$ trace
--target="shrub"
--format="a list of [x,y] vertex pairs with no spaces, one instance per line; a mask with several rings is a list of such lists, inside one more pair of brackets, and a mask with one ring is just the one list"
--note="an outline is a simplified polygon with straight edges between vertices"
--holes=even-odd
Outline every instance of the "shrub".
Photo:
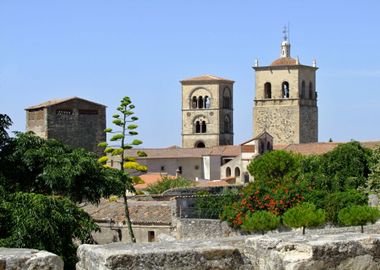
[[202,191],[197,193],[198,197],[196,199],[195,205],[199,218],[219,218],[221,215],[225,206],[230,205],[239,198],[239,196],[236,190],[229,190],[229,189],[222,192],[221,194],[213,195],[206,191]]
[[288,210],[283,216],[283,220],[284,224],[290,227],[294,228],[298,228],[302,227],[302,233],[305,234],[305,228],[314,227],[323,224],[325,221],[325,214],[324,210],[320,209],[316,209],[315,205],[310,203],[303,203]]
[[252,183],[245,188],[241,196],[241,199],[225,207],[221,217],[222,220],[226,220],[230,225],[236,228],[240,227],[243,223],[243,219],[249,212],[264,211],[268,211],[277,216],[281,216],[286,210],[293,207],[304,200],[303,194],[304,190],[304,187],[295,184],[284,187],[280,187],[270,188],[264,184],[256,184]]
[[267,231],[273,230],[277,228],[279,226],[280,222],[280,217],[277,217],[273,214],[267,211],[259,211],[252,213],[248,212],[243,221],[242,228],[245,231],[251,232],[252,231],[258,231],[262,233],[263,234]]
[[352,205],[352,206],[344,208],[343,209],[339,211],[338,217],[340,222],[345,225],[356,226],[360,225],[361,227],[361,232],[363,233],[364,231],[363,226],[370,222],[373,224],[378,220],[380,216],[380,212],[379,209],[365,205]]
[[346,207],[353,205],[368,205],[368,198],[365,194],[355,190],[350,190],[343,192],[337,192],[327,195],[325,202],[326,219],[334,224],[338,224],[338,214],[340,210]]
[[161,181],[158,182],[154,184],[148,186],[146,190],[147,191],[151,194],[160,194],[167,190],[174,188],[185,187],[189,187],[194,185],[194,182],[190,180],[186,179],[182,177],[172,178],[165,176],[163,176]]

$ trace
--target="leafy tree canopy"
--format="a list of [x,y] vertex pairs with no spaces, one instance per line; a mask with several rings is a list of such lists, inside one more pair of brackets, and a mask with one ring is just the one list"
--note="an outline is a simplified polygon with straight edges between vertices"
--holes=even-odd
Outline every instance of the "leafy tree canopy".
[[288,210],[283,216],[283,222],[288,226],[294,228],[298,228],[303,227],[303,234],[305,234],[305,228],[318,226],[325,222],[325,214],[324,210],[320,209],[316,209],[316,205],[309,203],[302,203],[295,207]]
[[301,156],[290,152],[280,150],[278,151],[274,151],[268,152],[263,155],[259,157],[254,159],[248,166],[248,170],[250,174],[254,177],[255,183],[260,184],[265,184],[271,187],[280,185],[284,185],[295,182],[298,179],[300,171],[300,162],[302,158]]
[[369,173],[367,185],[367,189],[372,192],[380,193],[380,146],[373,150],[373,151],[372,155],[370,159],[370,173]]
[[180,177],[172,178],[165,176],[160,181],[154,184],[149,185],[146,190],[147,191],[151,194],[160,194],[167,190],[174,188],[185,187],[189,187],[194,185],[194,182],[190,180]]
[[249,232],[254,231],[258,231],[262,233],[263,234],[267,231],[273,230],[275,229],[279,226],[280,222],[280,217],[275,216],[275,215],[270,212],[266,211],[259,211],[252,213],[253,212],[248,212],[243,221],[242,228],[244,230]]
[[123,186],[118,177],[118,172],[103,167],[97,162],[95,154],[89,152],[83,149],[73,149],[55,140],[46,140],[36,136],[32,133],[19,133],[8,145],[4,147],[0,159],[0,184],[9,192],[14,192],[18,191],[67,196],[75,202],[89,201],[95,203],[99,202],[101,197],[106,197],[112,194],[119,195],[124,191]]
[[353,188],[364,187],[366,179],[369,173],[369,159],[371,155],[371,150],[362,147],[359,142],[355,141],[339,145],[333,150],[325,154],[321,157],[319,170],[324,176],[332,181],[331,189],[337,191],[342,191]]
[[54,196],[45,196],[40,194],[26,193],[20,192],[6,195],[3,191],[0,196],[0,246],[18,248],[32,248],[49,251],[57,254],[61,256],[65,263],[65,269],[74,269],[76,260],[76,250],[77,246],[74,242],[74,238],[84,243],[92,243],[91,231],[100,230],[88,214],[81,210],[72,202],[66,198]]
[[339,211],[338,217],[340,222],[345,225],[355,226],[360,225],[361,227],[361,232],[363,233],[364,231],[363,226],[370,222],[373,224],[380,218],[380,213],[379,209],[365,205],[353,205],[351,206],[343,209]]

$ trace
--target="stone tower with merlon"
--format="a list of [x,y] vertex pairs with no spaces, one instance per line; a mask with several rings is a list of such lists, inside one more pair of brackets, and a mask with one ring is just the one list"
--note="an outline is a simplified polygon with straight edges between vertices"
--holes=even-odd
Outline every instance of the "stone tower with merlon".
[[316,84],[316,72],[317,68],[314,60],[312,66],[301,65],[298,59],[291,58],[290,53],[290,43],[285,29],[284,41],[281,44],[281,49],[280,58],[276,60],[269,66],[259,66],[257,60],[254,67],[256,75],[255,94],[253,114],[254,137],[265,131],[272,135],[274,144],[310,143],[318,141],[318,114]]
[[229,145],[233,144],[233,87],[234,81],[210,75],[205,75],[187,79],[181,81],[182,89],[182,148],[205,148],[222,145]]

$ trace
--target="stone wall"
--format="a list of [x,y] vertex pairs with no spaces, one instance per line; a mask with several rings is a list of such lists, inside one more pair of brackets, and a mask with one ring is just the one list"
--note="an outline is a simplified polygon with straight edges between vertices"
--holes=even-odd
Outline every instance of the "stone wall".
[[45,251],[41,251],[33,249],[27,249],[5,248],[0,248],[0,270],[16,270],[20,269],[37,270],[63,270],[64,266],[62,259],[58,256],[52,253]]
[[285,234],[225,238],[216,238],[212,240],[183,241],[143,244],[112,244],[100,246],[96,245],[81,245],[78,250],[79,261],[77,265],[77,270],[114,269],[236,269],[254,269],[262,270],[273,269],[296,270],[307,269],[311,270],[328,269],[349,269],[353,270],[366,269],[380,269],[380,236],[376,234],[349,233],[337,235],[308,235],[304,236],[292,233]]
[[176,234],[176,238],[182,240],[205,239],[212,239],[216,238],[225,237],[239,236],[240,232],[233,229],[225,222],[215,219],[180,219],[177,223]]

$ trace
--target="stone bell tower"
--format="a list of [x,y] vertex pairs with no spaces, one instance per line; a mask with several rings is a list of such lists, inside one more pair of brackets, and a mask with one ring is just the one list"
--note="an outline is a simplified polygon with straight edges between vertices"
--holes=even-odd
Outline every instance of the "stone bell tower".
[[254,106],[253,112],[254,130],[254,137],[265,131],[272,135],[274,144],[284,144],[318,142],[318,114],[316,84],[316,63],[314,60],[312,66],[302,65],[298,59],[291,58],[290,51],[290,43],[288,39],[288,33],[285,27],[284,32],[284,38],[281,44],[281,48],[280,57],[268,66],[259,66],[257,60],[254,67],[256,74],[256,78]]
[[210,75],[205,75],[187,79],[181,81],[182,87],[182,148],[205,148],[221,145],[229,145],[233,144],[233,81]]

